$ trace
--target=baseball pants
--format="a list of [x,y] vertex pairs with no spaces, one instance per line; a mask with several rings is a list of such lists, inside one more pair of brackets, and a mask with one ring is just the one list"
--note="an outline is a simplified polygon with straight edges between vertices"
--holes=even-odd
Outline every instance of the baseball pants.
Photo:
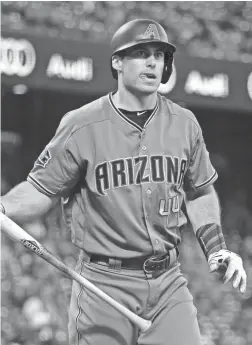
[[121,269],[117,270],[94,263],[86,263],[82,254],[77,264],[76,271],[120,303],[143,318],[152,320],[152,326],[148,331],[140,333],[138,328],[111,306],[94,294],[74,281],[69,312],[69,345],[201,345],[201,340],[197,317],[197,311],[193,303],[193,298],[187,287],[187,281],[180,270],[178,261],[171,268],[155,278],[147,278],[143,271]]

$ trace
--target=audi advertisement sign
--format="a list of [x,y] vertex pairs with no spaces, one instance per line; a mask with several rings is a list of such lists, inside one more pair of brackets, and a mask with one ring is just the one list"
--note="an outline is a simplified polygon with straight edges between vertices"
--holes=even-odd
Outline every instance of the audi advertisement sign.
[[108,83],[113,83],[110,71],[109,62],[102,59],[100,54],[104,53],[106,57],[110,56],[110,50],[108,45],[100,46],[93,43],[83,43],[24,35],[18,33],[6,32],[2,32],[1,43],[0,64],[2,84],[10,85],[23,84],[31,88],[60,91],[65,92],[81,92],[87,94],[101,94],[107,91]]
[[0,50],[1,54],[1,58],[0,63],[1,73],[6,75],[11,76],[15,75],[19,77],[26,77],[32,73],[36,64],[36,53],[34,48],[32,44],[26,39],[2,38],[1,41],[1,48]]
[[175,59],[176,73],[176,78],[170,79],[166,85],[162,85],[159,90],[160,93],[175,101],[183,102],[191,106],[204,108],[205,107],[219,109],[227,109],[241,111],[252,112],[252,64],[217,60],[187,56],[183,54],[178,54]]
[[[37,37],[24,35],[18,33],[2,32],[1,53],[0,64],[3,84],[9,85],[24,84],[31,88],[39,88],[61,92],[93,94],[98,96],[107,93],[116,88],[116,83],[112,77],[110,67],[111,51],[108,43],[102,43],[80,42]],[[171,77],[167,84],[160,84],[159,93],[177,102],[182,101],[190,106],[194,106],[222,109],[228,109],[252,112],[252,64],[217,60],[189,56],[181,53],[175,53],[175,60]]]

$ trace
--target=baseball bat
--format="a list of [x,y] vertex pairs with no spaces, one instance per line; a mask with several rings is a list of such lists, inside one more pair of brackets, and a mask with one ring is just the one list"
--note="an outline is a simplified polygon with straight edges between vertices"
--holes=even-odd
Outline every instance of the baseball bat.
[[0,213],[1,229],[5,234],[13,240],[21,242],[24,246],[40,257],[48,262],[57,268],[65,274],[79,283],[97,295],[129,319],[133,323],[139,327],[142,332],[147,331],[150,327],[152,323],[150,320],[143,319],[125,307],[98,288],[86,279],[72,269],[67,266],[60,260],[45,248],[36,240],[23,229],[4,214]]

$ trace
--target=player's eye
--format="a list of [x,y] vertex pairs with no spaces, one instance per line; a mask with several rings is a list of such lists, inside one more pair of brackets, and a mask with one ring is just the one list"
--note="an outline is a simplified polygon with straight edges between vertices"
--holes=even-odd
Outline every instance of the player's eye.
[[158,51],[156,52],[155,53],[155,58],[160,59],[164,57],[164,55],[163,51]]
[[145,50],[137,50],[136,52],[135,50],[134,56],[140,58],[147,58],[148,54]]

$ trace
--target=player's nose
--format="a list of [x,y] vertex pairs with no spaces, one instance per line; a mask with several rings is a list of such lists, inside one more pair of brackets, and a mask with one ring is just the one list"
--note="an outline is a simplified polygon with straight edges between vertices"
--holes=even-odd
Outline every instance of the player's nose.
[[156,65],[156,59],[154,55],[155,54],[150,54],[146,60],[146,66],[155,67]]

